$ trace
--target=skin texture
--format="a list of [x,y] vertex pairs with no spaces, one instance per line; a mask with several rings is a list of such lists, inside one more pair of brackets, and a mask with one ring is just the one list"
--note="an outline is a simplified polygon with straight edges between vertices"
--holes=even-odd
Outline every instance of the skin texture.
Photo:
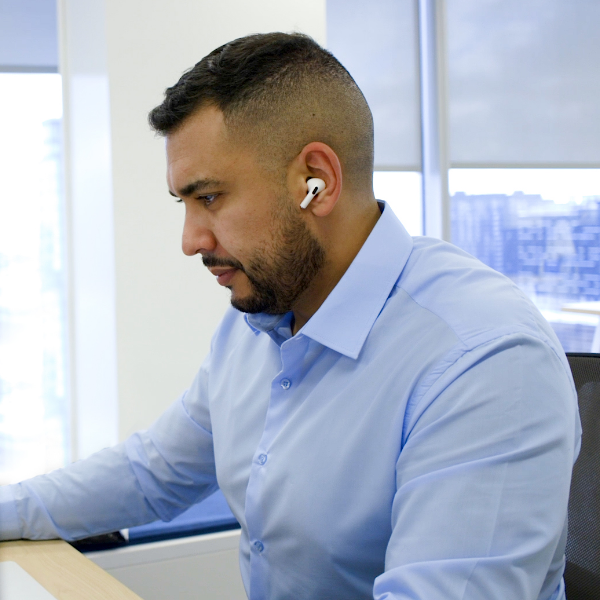
[[[242,311],[281,313],[292,310],[294,314],[293,334],[297,332],[317,310],[342,276],[362,246],[380,215],[372,190],[371,181],[365,181],[364,189],[342,190],[343,168],[336,153],[323,142],[311,142],[286,166],[276,171],[265,166],[268,162],[258,149],[243,142],[239,135],[230,135],[220,110],[210,106],[201,109],[188,118],[180,127],[166,137],[167,163],[167,180],[170,192],[184,202],[186,211],[182,242],[183,252],[190,257],[199,254],[220,283],[231,289],[231,303]],[[311,176],[323,179],[327,186],[304,211],[299,206],[307,191],[306,182]]]

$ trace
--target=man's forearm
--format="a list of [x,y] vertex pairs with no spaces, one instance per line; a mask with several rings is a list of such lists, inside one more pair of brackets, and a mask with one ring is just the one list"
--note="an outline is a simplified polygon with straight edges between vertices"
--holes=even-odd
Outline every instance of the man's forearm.
[[41,539],[61,538],[71,540],[118,529],[157,519],[158,517],[145,500],[131,468],[123,444],[114,448],[103,450],[85,460],[74,463],[65,468],[12,485],[0,487],[0,539],[14,539],[18,538]]

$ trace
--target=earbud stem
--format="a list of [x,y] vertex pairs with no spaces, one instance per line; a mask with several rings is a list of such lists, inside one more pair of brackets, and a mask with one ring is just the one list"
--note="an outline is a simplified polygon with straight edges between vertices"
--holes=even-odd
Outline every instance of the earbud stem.
[[320,192],[324,190],[326,186],[325,182],[321,179],[317,178],[310,178],[307,182],[308,189],[308,193],[300,205],[301,209],[306,209],[310,203]]
[[309,192],[300,205],[301,209],[306,209],[316,194],[313,194],[311,190]]

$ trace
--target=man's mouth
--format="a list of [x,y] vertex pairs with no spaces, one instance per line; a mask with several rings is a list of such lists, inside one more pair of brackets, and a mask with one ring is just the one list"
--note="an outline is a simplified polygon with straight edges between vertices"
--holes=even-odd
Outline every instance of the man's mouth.
[[220,285],[224,286],[228,285],[234,276],[238,269],[234,267],[210,267],[209,270],[217,279],[217,281]]

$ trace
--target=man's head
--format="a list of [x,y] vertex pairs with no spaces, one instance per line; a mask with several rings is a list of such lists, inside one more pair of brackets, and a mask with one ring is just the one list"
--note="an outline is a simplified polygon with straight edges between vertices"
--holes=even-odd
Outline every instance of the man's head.
[[237,140],[259,150],[263,163],[278,171],[287,164],[310,142],[319,141],[331,147],[339,157],[345,176],[345,185],[371,186],[373,163],[373,126],[371,112],[360,90],[350,75],[337,59],[308,36],[300,34],[269,33],[252,35],[235,40],[214,50],[180,78],[176,85],[166,90],[164,102],[150,112],[149,119],[151,125],[158,133],[169,136],[193,114],[204,107],[213,106],[222,112],[229,133]]
[[[167,137],[168,183],[172,194],[186,203],[183,249],[189,255],[200,253],[213,274],[232,291],[232,304],[245,312],[281,313],[296,308],[303,298],[316,298],[326,285],[344,244],[336,244],[333,223],[342,230],[341,210],[333,211],[342,193],[342,171],[345,195],[372,199],[373,134],[371,112],[353,79],[334,57],[305,35],[274,33],[240,38],[210,53],[166,92],[164,102],[150,113],[149,120],[154,129]],[[328,186],[304,212],[298,207],[306,192],[306,180],[313,176],[323,179]]]

